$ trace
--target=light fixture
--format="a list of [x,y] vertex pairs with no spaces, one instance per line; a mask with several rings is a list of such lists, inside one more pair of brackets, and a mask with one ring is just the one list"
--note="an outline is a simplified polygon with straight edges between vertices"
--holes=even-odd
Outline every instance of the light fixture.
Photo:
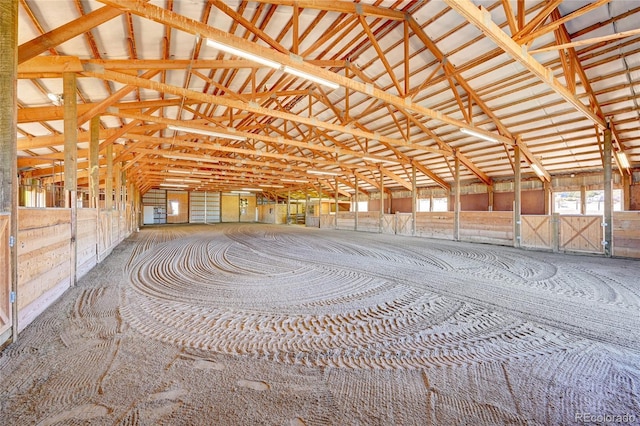
[[290,179],[282,178],[281,181],[284,182],[302,183],[306,183],[310,182],[308,180],[294,179]]
[[232,134],[221,133],[202,129],[186,127],[172,125],[168,125],[167,128],[170,130],[187,132],[188,133],[194,133],[203,135],[208,136],[217,137],[235,140],[244,141],[247,139],[245,136],[236,135]]
[[288,66],[284,66],[283,71],[290,74],[306,79],[333,89],[339,88],[339,84],[324,79],[320,77],[304,72]]
[[201,183],[201,181],[200,180],[184,178],[165,178],[165,182],[175,182],[194,183]]
[[461,128],[460,130],[461,132],[487,141],[495,143],[499,141],[495,138],[476,131],[465,128]]
[[323,175],[338,176],[339,174],[339,173],[327,171],[313,170],[307,170],[307,172],[308,174]]
[[624,152],[618,152],[617,155],[618,160],[622,168],[628,169],[630,168],[630,164],[628,158]]
[[248,195],[252,193],[248,191],[244,191],[234,190],[233,191],[229,191],[233,194],[237,194]]
[[[180,170],[168,169],[167,172],[177,174],[191,174],[191,172],[189,171],[184,170]],[[165,157],[166,159],[166,156]]]
[[176,184],[166,183],[162,183],[158,186],[169,187],[171,187],[186,188],[190,186],[186,184]]
[[530,165],[533,170],[539,177],[543,177],[544,175],[543,171],[540,168],[537,164],[533,163],[530,164],[532,165]]
[[241,188],[242,191],[259,192],[263,191],[262,189],[258,188]]
[[209,46],[243,58],[276,69],[280,69],[282,65],[278,62],[267,59],[252,53],[247,52],[221,43],[211,39],[207,39],[205,43]]
[[51,100],[54,105],[58,106],[62,106],[63,104],[63,95],[61,94],[47,93],[47,97]]
[[209,46],[226,52],[272,68],[277,70],[281,70],[285,72],[323,85],[333,89],[339,88],[338,84],[289,66],[284,66],[280,63],[246,51],[227,45],[211,39],[207,39],[206,44]]
[[394,164],[397,162],[391,160],[380,158],[368,156],[363,156],[362,159],[365,160],[378,163],[389,163]]
[[264,184],[259,184],[260,187],[269,188],[284,188],[284,185],[280,185]]
[[163,158],[181,160],[186,160],[200,162],[218,163],[218,161],[219,160],[205,157],[188,156],[184,155],[164,154],[162,156]]

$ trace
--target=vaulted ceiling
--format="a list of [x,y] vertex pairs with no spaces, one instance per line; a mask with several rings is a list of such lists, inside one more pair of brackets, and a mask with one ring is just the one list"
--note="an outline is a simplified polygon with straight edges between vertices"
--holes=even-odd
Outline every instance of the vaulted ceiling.
[[[602,170],[603,129],[608,125],[612,128],[615,165],[622,174],[630,171],[620,159],[623,152],[632,165],[640,163],[640,3],[630,0],[482,0],[372,1],[264,0],[260,1],[140,0],[19,0],[18,167],[23,177],[59,181],[64,159],[64,104],[77,102],[79,185],[87,185],[91,117],[98,116],[102,180],[106,175],[106,153],[113,151],[114,161],[142,192],[159,187],[222,191],[250,187],[272,194],[301,190],[353,193],[357,182],[363,191],[378,191],[382,179],[385,188],[411,188],[414,169],[417,186],[449,187],[454,179],[454,162],[459,159],[462,181],[487,183],[514,176],[513,146],[521,147],[523,173],[547,181],[551,175]],[[63,75],[75,75],[75,100],[63,98]],[[273,68],[246,57],[248,53],[276,62]],[[212,45],[211,40],[241,50],[236,55]],[[325,80],[319,83],[292,73],[297,70]],[[481,135],[465,134],[462,129],[475,131]],[[201,134],[207,129],[219,135]]]

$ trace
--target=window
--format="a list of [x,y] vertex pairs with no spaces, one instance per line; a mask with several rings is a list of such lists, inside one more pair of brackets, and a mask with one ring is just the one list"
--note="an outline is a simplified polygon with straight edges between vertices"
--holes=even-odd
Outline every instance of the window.
[[[586,197],[587,201],[586,206],[586,214],[604,214],[604,190],[595,190],[591,191],[586,191]],[[613,189],[613,211],[622,211],[622,189]]]
[[433,198],[433,207],[432,211],[437,212],[449,211],[448,210],[448,200],[447,196],[442,198]]
[[430,210],[430,199],[418,199],[417,202],[417,211],[420,212],[429,212]]
[[[358,203],[357,208],[358,206],[358,212],[367,212],[368,210],[368,201],[360,201],[356,202]],[[355,204],[353,201],[351,207],[353,212],[354,210],[355,212]]]
[[554,213],[565,214],[581,214],[581,199],[579,191],[567,191],[563,192],[558,192],[554,193]]

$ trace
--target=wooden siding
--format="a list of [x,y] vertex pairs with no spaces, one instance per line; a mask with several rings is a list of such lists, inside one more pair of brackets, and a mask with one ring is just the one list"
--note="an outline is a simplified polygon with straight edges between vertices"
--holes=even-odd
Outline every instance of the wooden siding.
[[640,211],[627,211],[623,212],[613,212],[613,255],[616,256],[636,258],[640,258]]
[[98,263],[97,252],[97,231],[98,209],[77,209],[77,235],[76,239],[77,243],[77,277],[79,278],[83,276]]
[[454,212],[418,212],[416,215],[416,236],[441,239],[453,240],[454,218]]
[[487,243],[502,245],[513,245],[514,230],[513,217],[513,212],[488,211],[464,212],[460,212],[460,226],[459,239],[463,241]]
[[[10,266],[10,249],[9,245],[10,229],[10,215],[6,214],[0,214],[0,337],[12,327],[12,308],[10,302],[11,283]],[[4,344],[4,339],[0,341],[0,345]]]
[[71,209],[47,208],[45,209],[18,209],[18,296],[16,302],[18,306],[18,325],[21,330],[27,325],[71,285],[71,267],[70,263],[71,255]]

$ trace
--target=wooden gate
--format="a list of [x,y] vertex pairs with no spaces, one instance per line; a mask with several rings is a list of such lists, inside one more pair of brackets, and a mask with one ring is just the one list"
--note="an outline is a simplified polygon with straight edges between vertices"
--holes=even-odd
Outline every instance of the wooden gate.
[[554,245],[552,216],[534,215],[521,215],[521,247],[540,249],[553,249]]
[[564,216],[560,216],[559,231],[559,250],[564,251],[579,252],[600,254],[604,253],[602,224],[603,220],[602,216]]
[[382,232],[388,234],[395,234],[396,232],[396,219],[395,215],[388,214],[384,214],[383,216],[382,227]]
[[9,245],[10,231],[10,215],[0,215],[0,347],[11,337],[12,317],[12,307],[10,302],[11,286],[10,259],[10,249]]
[[396,213],[396,234],[401,235],[412,235],[412,226],[413,228],[412,213]]

